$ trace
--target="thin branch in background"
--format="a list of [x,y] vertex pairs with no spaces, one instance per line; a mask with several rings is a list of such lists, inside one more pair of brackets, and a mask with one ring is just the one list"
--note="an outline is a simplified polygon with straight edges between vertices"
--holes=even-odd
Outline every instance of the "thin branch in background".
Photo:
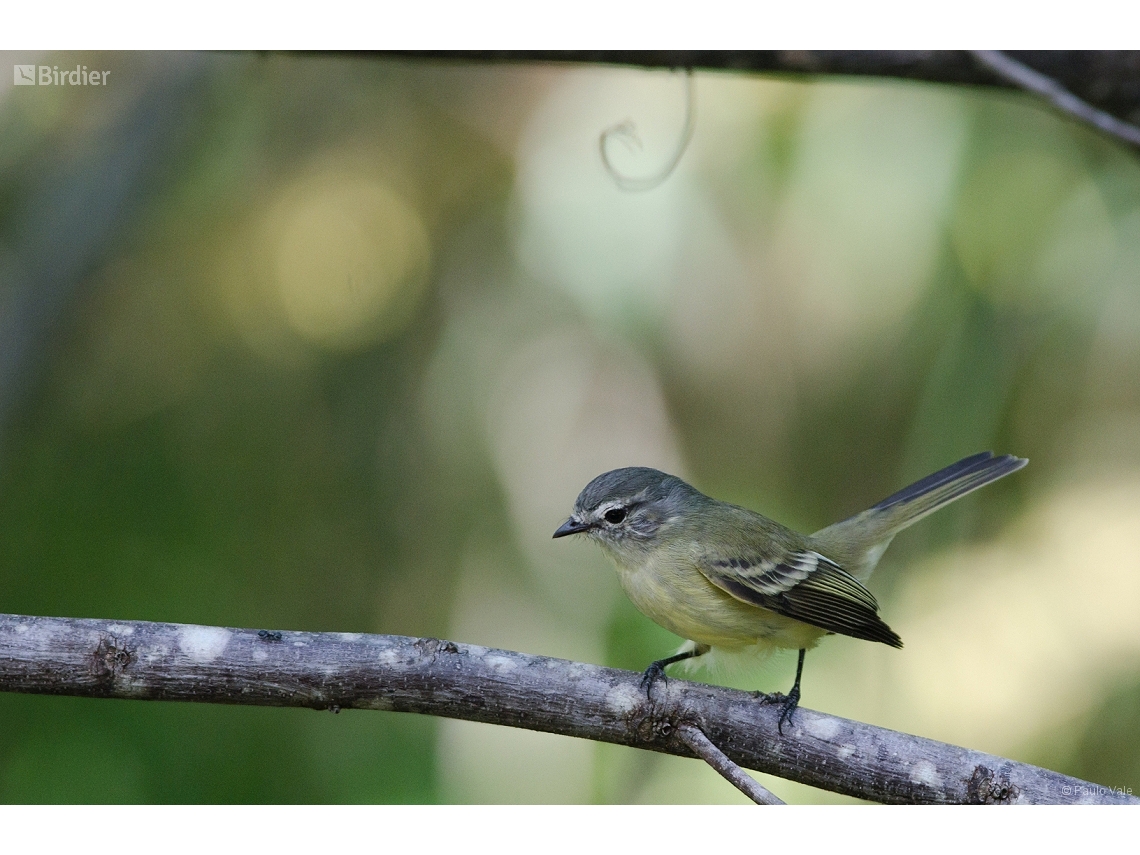
[[1055,107],[1075,118],[1089,124],[1134,146],[1140,147],[1140,128],[1094,107],[1065,88],[1055,80],[1010,57],[1001,51],[970,51],[976,60],[1006,81],[1049,100]]
[[[1034,51],[1034,70],[998,52],[946,50],[743,51],[454,51],[380,52],[384,55],[470,63],[538,63],[622,65],[643,68],[679,68],[729,71],[736,74],[767,73],[814,79],[823,76],[846,76],[905,79],[956,85],[1026,89],[1049,98],[1068,114],[1136,147],[1135,127],[1125,117],[1140,117],[1140,87],[1134,85],[1140,64],[1140,50],[1087,51]],[[1062,78],[1085,95],[1084,100],[1057,82]],[[1090,106],[1089,101],[1099,104],[1101,109]]]
[[717,748],[698,727],[690,724],[683,724],[678,729],[678,737],[696,754],[755,803],[762,805],[770,805],[785,804],[782,800],[761,785]]
[[714,756],[683,727],[698,721],[703,735],[733,764],[836,792],[885,803],[988,804],[1073,803],[1140,804],[1140,799],[1124,792],[996,756],[799,708],[793,725],[781,735],[778,728],[779,707],[760,703],[752,693],[672,678],[648,699],[640,673],[435,639],[351,633],[277,631],[128,621],[0,615],[0,690],[41,694],[312,708],[322,710],[373,709],[434,715],[530,729],[691,757]]
[[686,70],[686,87],[685,116],[681,135],[673,154],[664,166],[655,174],[644,177],[637,177],[625,175],[614,166],[609,157],[608,148],[610,142],[615,139],[621,139],[632,148],[641,149],[642,144],[633,121],[628,119],[603,131],[599,138],[599,147],[602,163],[619,188],[633,192],[641,192],[653,189],[661,185],[674,171],[684,154],[691,140],[695,126],[695,88],[692,68]]

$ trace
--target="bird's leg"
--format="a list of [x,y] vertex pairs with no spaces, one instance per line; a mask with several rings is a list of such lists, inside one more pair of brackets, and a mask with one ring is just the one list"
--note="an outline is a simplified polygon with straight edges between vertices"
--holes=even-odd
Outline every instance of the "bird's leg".
[[668,657],[653,662],[646,668],[641,681],[641,685],[646,688],[647,696],[651,693],[653,685],[658,679],[666,679],[665,667],[676,662],[694,658],[708,652],[709,648],[707,645],[697,645],[692,649],[683,651]]
[[806,653],[806,649],[800,649],[795,680],[792,688],[786,697],[782,705],[780,717],[778,721],[778,731],[782,736],[782,726],[785,721],[791,724],[793,715],[798,705],[800,697],[800,682]]

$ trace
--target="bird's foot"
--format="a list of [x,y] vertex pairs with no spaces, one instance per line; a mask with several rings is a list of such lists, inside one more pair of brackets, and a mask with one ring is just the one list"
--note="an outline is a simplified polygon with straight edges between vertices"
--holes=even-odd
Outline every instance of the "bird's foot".
[[654,685],[658,680],[667,681],[663,663],[659,660],[652,663],[645,669],[640,683],[641,687],[645,690],[648,698],[651,694]]
[[794,687],[787,695],[780,692],[764,693],[757,691],[752,694],[764,705],[780,705],[781,709],[778,724],[778,730],[782,736],[782,728],[784,723],[792,724],[793,715],[799,704],[800,694],[798,687]]
[[793,715],[798,706],[800,696],[800,692],[797,684],[789,693],[785,698],[782,705],[780,716],[778,722],[778,731],[782,736],[782,726],[786,722],[791,726]]

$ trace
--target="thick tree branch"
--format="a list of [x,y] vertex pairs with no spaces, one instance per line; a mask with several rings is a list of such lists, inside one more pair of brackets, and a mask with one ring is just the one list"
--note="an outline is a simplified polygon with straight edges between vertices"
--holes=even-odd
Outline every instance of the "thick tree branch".
[[1023,89],[1046,98],[1069,114],[1137,147],[1136,143],[1101,120],[1093,120],[1087,111],[1059,104],[1053,93],[1064,90],[1071,98],[1127,124],[1140,127],[1140,51],[1005,51],[1005,56],[1038,76],[1031,86],[1026,75],[1014,75],[980,59],[972,51],[860,51],[445,51],[389,52],[393,55],[475,62],[563,62],[769,73],[796,75],[835,75],[909,79],[931,82]]
[[648,701],[638,673],[445,641],[376,635],[275,631],[142,622],[0,615],[0,691],[148,700],[172,700],[330,709],[357,708],[420,713],[527,728],[694,757],[685,728],[696,727],[735,764],[849,795],[889,803],[1140,803],[1140,799],[1029,765],[800,708],[791,727],[782,737],[777,730],[778,706],[760,703],[751,693],[672,679],[658,681]]

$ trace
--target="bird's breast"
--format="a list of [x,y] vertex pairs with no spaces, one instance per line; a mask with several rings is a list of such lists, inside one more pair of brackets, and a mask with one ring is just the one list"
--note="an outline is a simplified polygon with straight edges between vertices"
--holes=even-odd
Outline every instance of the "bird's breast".
[[639,556],[639,560],[632,560],[627,556],[614,556],[623,589],[638,610],[658,624],[681,637],[712,646],[731,649],[764,641],[776,646],[797,649],[812,646],[826,633],[821,629],[738,600],[711,583],[690,558],[663,555],[658,551]]

